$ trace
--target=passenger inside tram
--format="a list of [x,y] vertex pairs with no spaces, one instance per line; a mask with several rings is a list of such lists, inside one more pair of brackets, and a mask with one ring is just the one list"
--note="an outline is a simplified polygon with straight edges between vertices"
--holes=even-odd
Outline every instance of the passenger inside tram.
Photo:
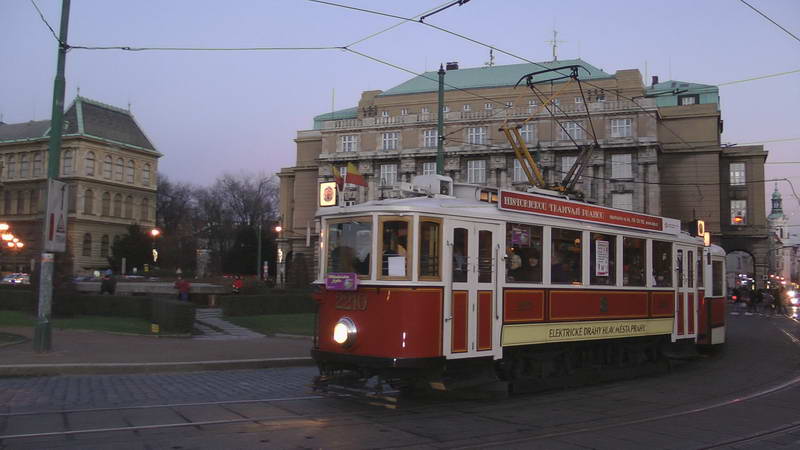
[[382,242],[383,246],[382,265],[382,275],[387,276],[406,276],[405,269],[407,265],[406,261],[408,240],[408,222],[398,220],[396,221],[387,221],[383,222],[383,231]]
[[576,230],[557,229],[553,228],[551,231],[551,247],[552,251],[551,264],[551,282],[561,284],[580,284],[582,281],[582,251],[581,232]]

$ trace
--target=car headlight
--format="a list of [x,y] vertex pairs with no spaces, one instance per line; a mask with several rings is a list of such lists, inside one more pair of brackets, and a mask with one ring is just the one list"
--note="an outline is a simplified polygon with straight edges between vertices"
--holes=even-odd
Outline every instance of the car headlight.
[[350,347],[355,343],[357,334],[357,329],[355,324],[352,319],[345,317],[339,320],[334,327],[333,332],[333,340],[344,347]]

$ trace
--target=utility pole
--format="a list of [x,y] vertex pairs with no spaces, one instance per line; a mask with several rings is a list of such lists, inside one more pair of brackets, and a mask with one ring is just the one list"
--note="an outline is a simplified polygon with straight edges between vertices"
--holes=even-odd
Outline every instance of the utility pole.
[[[57,71],[54,82],[52,111],[48,149],[48,188],[51,184],[51,180],[58,178],[60,165],[60,156],[63,126],[65,83],[65,60],[68,47],[67,43],[70,0],[62,0],[62,6],[58,48]],[[47,209],[42,219],[42,247],[39,282],[38,317],[34,337],[34,348],[36,352],[50,352],[52,344],[50,317],[52,305],[54,258],[54,254],[47,251],[45,244],[48,238],[47,223],[49,213]],[[49,196],[54,194],[47,189],[45,196],[45,205],[49,205]]]
[[262,268],[262,225],[261,218],[259,218],[259,222],[257,228],[257,269],[256,274],[258,279],[261,280],[262,278],[261,274]]
[[441,63],[438,73],[438,113],[437,136],[437,146],[436,167],[437,175],[444,175],[444,95],[444,83],[445,71]]

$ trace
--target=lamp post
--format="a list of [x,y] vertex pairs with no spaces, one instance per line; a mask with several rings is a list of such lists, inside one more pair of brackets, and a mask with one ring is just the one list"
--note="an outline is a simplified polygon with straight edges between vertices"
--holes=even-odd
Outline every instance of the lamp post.
[[[277,254],[276,288],[283,288],[285,284],[286,272],[285,256],[283,253],[283,249],[281,249],[279,243]],[[279,224],[274,227],[274,230],[280,239],[283,227]]]
[[150,230],[150,234],[152,238],[152,250],[153,262],[154,266],[157,261],[158,257],[158,253],[156,247],[156,239],[161,235],[161,231],[157,228],[154,228]]

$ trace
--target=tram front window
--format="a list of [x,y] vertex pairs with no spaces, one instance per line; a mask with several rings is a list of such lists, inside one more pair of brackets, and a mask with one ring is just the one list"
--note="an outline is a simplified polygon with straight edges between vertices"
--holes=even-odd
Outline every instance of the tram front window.
[[401,219],[387,218],[382,220],[381,225],[381,252],[382,258],[381,275],[385,277],[400,277],[407,278],[409,275],[409,261],[410,255],[408,251],[409,237],[409,219]]
[[506,239],[506,281],[520,283],[541,283],[542,279],[542,242],[543,230],[541,226],[533,226],[511,223],[507,224]]
[[552,254],[551,269],[551,282],[557,284],[581,284],[582,262],[582,235],[581,231],[552,228],[551,250]]
[[590,283],[594,285],[616,285],[616,236],[608,235],[597,233],[590,233]]
[[672,243],[653,240],[652,245],[653,285],[657,287],[672,287]]
[[329,223],[328,231],[327,273],[356,273],[361,276],[368,277],[370,273],[370,260],[372,245],[372,222],[367,217]]

